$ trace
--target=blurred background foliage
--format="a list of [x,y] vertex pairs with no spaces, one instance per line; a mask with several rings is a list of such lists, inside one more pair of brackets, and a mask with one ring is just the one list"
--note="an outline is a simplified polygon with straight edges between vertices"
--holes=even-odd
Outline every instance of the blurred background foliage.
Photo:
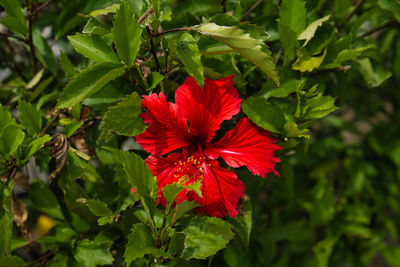
[[[89,266],[113,264],[119,266],[124,264],[124,249],[131,226],[140,220],[140,212],[134,195],[118,170],[119,162],[107,147],[133,151],[143,157],[147,156],[130,137],[143,131],[144,125],[138,122],[128,131],[121,125],[111,123],[115,114],[104,120],[104,114],[121,100],[130,101],[140,110],[138,95],[163,91],[171,101],[175,91],[189,73],[201,84],[203,75],[216,79],[235,73],[235,86],[241,94],[243,112],[236,119],[247,114],[255,123],[272,132],[282,147],[278,169],[280,177],[255,178],[244,167],[235,171],[246,186],[245,195],[239,204],[237,218],[229,219],[236,235],[225,248],[207,260],[173,261],[169,265],[251,266],[400,266],[399,224],[400,156],[400,83],[400,3],[396,0],[201,0],[168,0],[162,1],[126,0],[126,4],[141,24],[124,29],[131,34],[140,29],[137,55],[124,54],[114,33],[119,1],[97,0],[14,1],[0,0],[0,98],[3,108],[0,114],[0,171],[2,180],[13,179],[13,183],[1,183],[0,246],[0,266],[57,266]],[[215,33],[206,27],[207,22],[239,29],[231,35],[245,39],[233,44],[221,27]],[[220,135],[233,127],[233,123],[224,123]],[[149,261],[138,259],[132,266],[149,265]],[[138,114],[124,114],[124,119],[136,119]],[[80,97],[83,85],[91,92]],[[261,54],[262,62],[256,62]]]

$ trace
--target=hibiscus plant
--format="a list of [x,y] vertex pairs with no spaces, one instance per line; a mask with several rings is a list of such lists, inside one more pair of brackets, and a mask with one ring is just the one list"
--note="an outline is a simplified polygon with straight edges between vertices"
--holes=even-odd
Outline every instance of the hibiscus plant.
[[[374,254],[380,252],[390,264],[400,258],[398,248],[387,244],[387,230],[396,235],[396,224],[359,201],[364,198],[373,203],[380,203],[370,189],[366,195],[365,176],[374,176],[382,165],[360,160],[363,149],[350,152],[337,134],[355,129],[347,119],[373,101],[363,99],[354,109],[350,109],[354,96],[364,98],[357,89],[383,88],[394,81],[388,68],[392,67],[396,77],[400,76],[400,53],[399,38],[400,4],[394,0],[329,1],[281,0],[103,0],[72,1],[62,0],[0,0],[0,179],[0,266],[322,266],[330,263],[367,264]],[[376,153],[388,156],[399,166],[399,144],[395,142],[396,152],[379,151],[379,140],[369,138],[369,142]],[[386,104],[371,107],[371,112],[385,111],[395,115],[388,99]],[[362,257],[346,254],[354,246],[354,251],[366,249]],[[348,185],[336,177],[359,177]],[[400,190],[391,179],[389,191],[394,194]],[[379,225],[373,235],[373,217]],[[340,253],[330,257],[335,245]],[[388,30],[383,42],[377,37]],[[364,237],[368,242],[354,245]],[[394,212],[399,208],[391,202]]]

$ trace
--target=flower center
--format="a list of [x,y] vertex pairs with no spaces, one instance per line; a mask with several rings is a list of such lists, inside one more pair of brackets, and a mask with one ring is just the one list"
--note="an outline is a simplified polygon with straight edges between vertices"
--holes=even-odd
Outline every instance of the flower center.
[[199,180],[203,180],[204,176],[205,157],[200,156],[200,157],[196,155],[197,156],[192,156],[188,157],[185,161],[180,160],[177,162],[175,162],[176,167],[174,171],[174,178],[176,178],[181,184],[186,185],[194,182]]

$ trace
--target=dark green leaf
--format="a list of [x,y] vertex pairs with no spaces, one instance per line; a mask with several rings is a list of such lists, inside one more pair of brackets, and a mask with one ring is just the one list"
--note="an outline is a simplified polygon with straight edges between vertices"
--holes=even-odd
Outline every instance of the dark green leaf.
[[199,86],[202,87],[204,86],[204,69],[201,60],[201,54],[194,38],[188,33],[183,33],[179,40],[176,44],[176,48],[177,54],[185,66],[188,73],[190,75],[194,78]]
[[75,75],[76,73],[75,67],[68,58],[68,56],[61,51],[60,56],[60,64],[62,67],[64,71],[66,78],[68,79]]
[[122,3],[116,14],[114,18],[114,22],[112,32],[113,37],[116,48],[119,56],[124,63],[129,66],[133,66],[137,54],[140,48],[141,40],[141,36],[142,30],[137,22],[134,14],[126,3],[122,1]]
[[131,136],[135,136],[143,132],[146,126],[143,122],[142,118],[139,117],[142,112],[142,103],[140,96],[136,92],[124,98],[124,99],[116,105],[110,108],[104,117],[104,123],[101,127],[102,130],[106,132],[114,131],[122,135]]
[[56,59],[51,48],[38,30],[34,30],[33,33],[33,41],[35,50],[35,54],[38,59],[48,70],[54,74],[56,73],[58,68],[57,65]]
[[226,221],[212,217],[195,217],[189,221],[188,225],[183,231],[186,236],[185,241],[185,247],[183,252],[182,257],[186,259],[195,258],[200,259],[204,259],[215,254],[219,250],[223,249],[234,236],[233,232],[231,230],[231,225]]
[[99,200],[94,199],[90,199],[85,201],[85,204],[94,215],[99,216],[110,216],[113,214],[111,210],[107,207],[107,204]]
[[334,237],[329,237],[324,239],[324,240],[319,241],[313,248],[313,252],[315,253],[317,259],[318,265],[318,267],[326,267],[328,266],[329,258],[332,252],[334,246],[339,236],[332,236]]
[[153,253],[156,249],[155,247],[156,243],[152,233],[150,229],[146,225],[142,224],[135,224],[132,229],[130,234],[128,236],[128,242],[125,247],[125,251],[124,256],[127,266],[129,266],[131,262],[139,258],[142,258],[144,255]]
[[238,235],[240,239],[247,248],[249,245],[250,240],[250,236],[252,228],[253,219],[252,217],[253,213],[251,204],[250,199],[247,195],[244,195],[238,204],[240,212],[234,218],[230,220],[234,227],[234,232]]
[[306,25],[307,11],[305,7],[305,0],[283,0],[279,9],[279,13],[280,21],[288,26],[298,35],[303,31]]
[[33,140],[28,146],[25,158],[27,160],[43,147],[45,143],[51,140],[52,138],[48,135],[43,135],[43,136]]
[[107,265],[113,263],[114,259],[110,253],[108,244],[98,244],[97,242],[88,240],[89,239],[85,239],[80,241],[74,251],[74,257],[82,266],[86,266]]
[[124,71],[122,66],[118,64],[108,63],[100,63],[87,68],[80,72],[73,77],[70,82],[65,88],[58,102],[57,107],[60,108],[65,108],[73,106],[79,103],[87,97],[93,94],[100,89],[110,81],[114,79]]
[[296,54],[296,49],[300,47],[298,40],[297,42],[296,34],[290,27],[279,21],[278,22],[278,29],[279,33],[280,41],[284,50],[285,59],[285,63],[291,61],[295,58]]
[[23,131],[19,129],[16,125],[12,124],[8,124],[8,126],[7,126],[0,131],[0,154],[1,154],[7,157],[15,152],[23,142],[25,135]]
[[13,182],[9,182],[7,186],[0,181],[0,205],[1,203],[0,212],[0,255],[6,255],[10,256],[11,252],[11,238],[13,226],[13,216],[11,210],[11,203],[13,186]]
[[68,39],[76,50],[78,52],[88,58],[98,63],[110,62],[115,63],[119,63],[119,59],[113,51],[111,47],[101,38],[96,36],[92,36],[87,34],[82,34],[78,33],[72,36],[68,36]]
[[35,208],[57,219],[64,219],[64,216],[61,210],[61,208],[53,192],[49,189],[48,185],[39,179],[36,179],[31,185],[29,193],[31,199]]
[[242,103],[242,108],[244,112],[248,115],[249,119],[258,125],[266,130],[277,133],[281,133],[283,129],[283,126],[285,122],[285,118],[281,110],[280,110],[275,106],[269,103],[265,99],[254,97],[250,97]]

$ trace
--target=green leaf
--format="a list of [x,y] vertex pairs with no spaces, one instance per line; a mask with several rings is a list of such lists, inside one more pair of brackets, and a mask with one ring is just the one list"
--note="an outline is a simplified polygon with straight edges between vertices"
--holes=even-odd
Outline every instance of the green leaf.
[[278,97],[282,98],[286,97],[290,94],[296,92],[297,84],[298,84],[297,80],[292,79],[287,81],[280,87],[271,89],[267,87],[268,83],[266,83],[263,87],[257,94],[258,97],[262,97],[266,99],[270,98],[271,97]]
[[271,52],[265,47],[264,47],[255,39],[241,29],[234,26],[230,27],[217,25],[214,23],[208,23],[199,25],[195,28],[202,34],[209,36],[226,45],[230,47],[234,50],[240,54],[245,57],[267,74],[279,86],[279,77],[277,73],[271,56]]
[[136,56],[140,48],[141,42],[141,36],[142,30],[137,22],[134,14],[126,3],[123,1],[114,18],[114,22],[112,30],[113,39],[119,56],[122,61],[127,65],[131,67],[134,63]]
[[15,124],[10,124],[4,128],[3,129],[0,133],[0,154],[1,154],[7,157],[8,156],[13,154],[19,147],[22,143],[24,139],[25,135],[23,131],[18,128]]
[[68,58],[68,56],[61,51],[60,56],[60,64],[62,67],[64,71],[66,78],[69,79],[76,74],[76,70],[75,67]]
[[42,128],[42,119],[39,111],[31,104],[19,99],[18,102],[19,103],[18,108],[20,112],[19,119],[21,123],[25,126],[28,132],[31,136],[38,135],[40,132]]
[[146,225],[142,224],[135,224],[132,229],[131,232],[128,236],[128,242],[125,247],[125,251],[124,256],[127,267],[128,265],[129,267],[131,262],[139,258],[141,258],[145,255],[153,253],[156,249],[155,247],[156,243],[153,235],[150,229]]
[[321,118],[327,115],[337,109],[338,108],[334,105],[335,99],[335,98],[328,96],[318,96],[309,99],[305,102],[303,112],[303,119],[308,120]]
[[95,17],[101,15],[106,15],[110,13],[114,13],[117,12],[118,8],[119,8],[120,4],[113,4],[109,6],[108,6],[105,8],[94,10],[89,13],[89,16]]
[[5,25],[13,31],[19,34],[20,34],[21,37],[25,37],[27,35],[28,29],[26,22],[26,19],[22,8],[19,1],[11,0],[0,0],[0,4],[4,9],[6,12],[8,16],[0,20],[0,24],[1,23]]
[[329,237],[324,239],[324,240],[319,241],[316,245],[314,245],[312,249],[316,256],[318,265],[316,266],[321,267],[326,267],[328,266],[329,258],[332,252],[334,246],[339,236],[332,236],[334,237]]
[[64,131],[66,137],[70,137],[71,136],[82,126],[84,122],[82,121],[73,120],[72,122],[65,126]]
[[177,221],[188,212],[193,209],[201,206],[200,204],[194,201],[193,201],[186,200],[176,205],[175,209],[176,209],[176,214],[174,214],[175,212],[172,212],[169,217],[169,222],[172,222],[173,217],[175,221]]
[[364,78],[366,82],[368,87],[377,87],[381,85],[386,80],[391,77],[391,72],[376,65],[375,69],[374,69],[369,58],[364,58],[357,60],[357,61],[359,65],[359,70]]
[[378,4],[382,9],[387,10],[392,13],[395,18],[399,23],[400,21],[400,4],[398,1],[390,0],[378,0]]
[[386,262],[391,266],[396,267],[400,266],[400,247],[396,246],[388,246],[384,249],[382,254]]
[[296,38],[296,34],[290,27],[283,23],[279,21],[278,22],[278,28],[280,41],[284,50],[285,59],[285,63],[286,63],[295,59],[296,53],[296,49],[300,47],[299,43]]
[[106,63],[100,63],[89,67],[75,75],[64,89],[64,90],[57,104],[57,108],[65,108],[73,106],[79,103],[87,97],[93,94],[99,90],[110,81],[114,79],[123,72],[123,68],[120,64]]
[[7,186],[0,181],[0,205],[1,203],[0,212],[0,255],[6,255],[10,256],[11,252],[11,238],[13,226],[13,216],[11,210],[11,203],[13,186],[13,182],[9,182]]
[[185,66],[188,73],[190,75],[194,78],[199,86],[202,87],[204,86],[204,69],[201,60],[201,54],[194,38],[188,33],[183,33],[180,38],[178,42],[175,44],[178,57],[179,57]]
[[61,208],[53,192],[49,189],[48,185],[39,179],[36,179],[31,185],[29,193],[30,198],[35,208],[57,219],[63,220],[64,216],[61,210]]
[[112,27],[107,24],[104,24],[100,22],[96,19],[94,18],[90,18],[88,22],[86,24],[82,32],[82,33],[100,36],[108,35],[110,32],[111,28]]
[[104,123],[101,127],[102,130],[106,132],[114,131],[119,134],[129,136],[135,136],[143,132],[146,127],[141,117],[139,117],[142,112],[142,101],[140,96],[135,92],[128,96],[116,105],[109,108],[108,112],[104,115]]
[[234,218],[230,219],[230,221],[234,227],[234,231],[238,236],[244,245],[247,247],[249,246],[250,236],[252,228],[253,218],[252,220],[252,215],[253,213],[251,204],[250,199],[249,197],[245,195],[240,201],[238,205],[239,207],[240,212]]
[[34,87],[39,83],[43,76],[44,70],[45,69],[41,69],[41,70],[37,72],[31,80],[27,83],[26,82],[25,89],[29,89],[28,90],[33,88]]
[[179,193],[184,190],[187,189],[188,191],[192,191],[193,190],[195,192],[200,196],[198,197],[202,197],[201,186],[202,186],[202,182],[200,180],[187,185],[184,185],[177,183],[168,184],[161,189],[166,200],[167,204],[166,208],[168,211],[172,204],[176,199]]
[[147,166],[144,160],[139,156],[135,154],[126,151],[116,150],[112,150],[115,158],[119,161],[127,175],[128,182],[131,186],[135,188],[138,194],[142,196],[148,196],[155,197],[154,193],[157,191],[157,185],[156,180]]
[[307,11],[305,7],[305,1],[301,0],[283,0],[279,9],[279,13],[280,21],[288,26],[298,35],[303,31],[306,25]]
[[282,133],[284,122],[285,124],[285,118],[282,111],[275,106],[269,103],[265,99],[254,97],[250,97],[242,103],[242,110],[246,113],[250,120],[266,130],[276,133]]
[[51,140],[52,138],[48,135],[45,135],[33,140],[28,146],[25,158],[27,160],[43,147],[45,143]]
[[212,217],[193,217],[189,222],[187,226],[183,231],[186,235],[185,242],[185,247],[182,256],[185,259],[197,258],[198,259],[205,259],[210,256],[214,255],[218,251],[224,248],[228,243],[234,236],[233,232],[231,230],[231,225],[226,221]]
[[152,72],[151,76],[150,77],[150,87],[145,90],[149,91],[153,91],[151,90],[153,89],[164,79],[164,75],[159,74],[161,73],[156,72]]
[[33,40],[35,51],[35,55],[40,62],[51,72],[54,74],[56,73],[58,68],[57,64],[56,59],[51,48],[38,30],[34,29],[36,30],[33,30]]
[[306,72],[306,71],[310,72],[321,65],[325,57],[327,49],[325,49],[322,55],[318,56],[311,56],[304,50],[302,50],[297,60],[293,63],[292,68],[292,69],[301,71],[302,72]]
[[10,124],[14,124],[15,126],[16,122],[15,121],[9,112],[3,108],[1,104],[0,105],[0,132],[7,126]]
[[109,251],[109,244],[107,243],[100,244],[95,241],[91,241],[87,239],[83,239],[85,240],[80,241],[75,249],[73,253],[75,258],[77,262],[83,266],[87,266],[106,265],[112,264],[114,260],[112,256]]
[[94,215],[99,216],[109,216],[113,215],[112,211],[108,208],[107,204],[99,200],[95,199],[88,199],[90,200],[86,200],[85,204]]
[[5,267],[14,267],[25,266],[27,263],[21,258],[17,256],[5,256],[1,255],[0,258],[0,266]]
[[72,36],[68,36],[68,39],[71,43],[77,52],[94,61],[98,63],[110,62],[115,63],[120,63],[118,58],[110,46],[101,38],[96,36],[92,36],[87,34],[82,34],[78,33]]
[[318,27],[319,27],[325,22],[329,20],[330,16],[331,15],[328,15],[313,22],[309,25],[307,27],[298,37],[298,40],[306,40],[303,46],[306,46],[309,41],[313,38]]
[[111,224],[114,220],[114,216],[104,216],[98,219],[98,224],[101,226],[107,224]]

